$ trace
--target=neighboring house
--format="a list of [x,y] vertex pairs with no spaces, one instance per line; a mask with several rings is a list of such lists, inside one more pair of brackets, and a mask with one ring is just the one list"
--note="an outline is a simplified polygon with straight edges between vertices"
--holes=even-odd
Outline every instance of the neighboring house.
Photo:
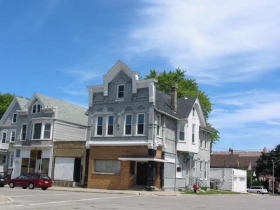
[[[214,152],[211,156],[211,168],[224,168],[222,167],[231,168],[236,168],[247,169],[250,165],[250,163],[253,170],[255,169],[257,165],[257,161],[260,157],[262,153],[263,152],[258,151],[235,151],[231,150],[229,151],[224,151]],[[264,152],[267,152],[267,150],[265,147],[263,151]]]
[[246,170],[235,169],[231,168],[211,168],[210,170],[210,174],[211,182],[215,183],[217,189],[233,191],[234,192],[246,192],[247,188],[247,174]]
[[8,175],[11,175],[11,173],[13,166],[14,152],[9,150],[10,146],[8,145],[13,145],[16,139],[17,134],[17,129],[18,115],[17,110],[20,110],[27,104],[28,100],[23,98],[17,97],[15,97],[0,120],[0,172],[8,172]]
[[[156,79],[139,80],[139,73],[132,70],[122,62],[118,61],[107,74],[103,76],[103,85],[88,87],[89,95],[88,123],[90,127],[86,147],[87,164],[86,172],[88,176],[86,181],[89,188],[112,189],[126,189],[137,186],[144,186],[148,191],[156,188],[169,189],[184,189],[186,184],[186,173],[190,173],[189,177],[198,177],[202,180],[209,180],[209,173],[210,145],[209,132],[197,98],[183,98],[177,99],[177,86],[173,87],[171,96],[156,90]],[[199,132],[205,132],[205,138],[201,141],[206,141],[206,146],[200,148]],[[188,161],[200,163],[201,167],[196,167],[196,164],[188,165]]]
[[[73,186],[77,184],[83,183],[82,176],[84,168],[85,153],[84,155],[87,126],[87,116],[85,115],[86,109],[82,107],[60,100],[45,96],[41,94],[35,93],[27,103],[22,107],[15,108],[10,114],[8,109],[6,113],[10,116],[14,111],[17,115],[17,120],[14,128],[16,133],[14,143],[9,145],[10,154],[14,154],[13,158],[14,162],[13,166],[12,177],[18,177],[21,173],[32,172],[38,172],[47,173],[54,180],[54,184],[66,186]],[[3,116],[3,123],[6,125],[10,118]]]

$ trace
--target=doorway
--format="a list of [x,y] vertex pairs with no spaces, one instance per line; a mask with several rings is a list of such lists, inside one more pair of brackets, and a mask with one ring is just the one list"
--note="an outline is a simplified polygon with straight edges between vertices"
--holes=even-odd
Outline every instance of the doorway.
[[139,185],[146,185],[147,181],[147,163],[145,162],[137,162],[137,173],[136,184]]

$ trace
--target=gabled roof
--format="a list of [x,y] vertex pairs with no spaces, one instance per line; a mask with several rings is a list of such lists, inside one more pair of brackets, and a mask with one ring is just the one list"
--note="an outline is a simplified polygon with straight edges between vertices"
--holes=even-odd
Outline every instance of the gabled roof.
[[4,121],[11,111],[13,107],[17,104],[18,104],[21,109],[27,104],[28,100],[28,99],[23,98],[19,97],[14,97],[14,98],[5,112],[0,121],[0,125],[2,125]]
[[16,99],[19,105],[20,109],[24,109],[22,108],[27,104],[29,100],[24,98],[18,97],[16,97]]
[[42,106],[42,108],[56,108],[56,119],[74,123],[76,124],[87,125],[87,117],[85,114],[87,110],[88,109],[62,100],[43,95],[44,94],[35,93],[29,101],[25,106],[24,109],[28,109],[37,99]]
[[[163,91],[156,90],[156,97],[155,108],[159,110],[175,117],[179,119],[181,119],[188,118],[188,117],[192,111],[192,109],[196,102],[198,103],[199,110],[202,107],[200,106],[198,97],[193,97],[185,98],[185,97],[177,99],[177,113],[172,110],[171,105],[171,96],[167,94],[162,92]],[[200,110],[201,114],[200,113],[201,119],[205,122],[206,122],[204,116],[202,112],[202,110]],[[207,125],[203,126],[204,129],[210,132],[212,131]]]

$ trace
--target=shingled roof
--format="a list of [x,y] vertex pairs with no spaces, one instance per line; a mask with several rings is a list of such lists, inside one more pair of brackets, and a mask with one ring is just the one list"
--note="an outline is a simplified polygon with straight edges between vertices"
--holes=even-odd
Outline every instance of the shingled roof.
[[229,167],[236,168],[243,167],[247,167],[251,164],[252,167],[256,167],[257,165],[257,161],[260,157],[262,153],[261,152],[251,151],[245,152],[247,151],[237,152],[232,152],[234,153],[227,152],[221,151],[223,152],[214,152],[211,157],[211,162],[210,160],[211,167]]
[[53,98],[42,94],[36,93],[36,95],[41,101],[44,105],[46,107],[57,107],[57,119],[59,119],[65,121],[83,125],[87,125],[87,117],[85,114],[87,110],[86,108],[67,102],[62,100]]

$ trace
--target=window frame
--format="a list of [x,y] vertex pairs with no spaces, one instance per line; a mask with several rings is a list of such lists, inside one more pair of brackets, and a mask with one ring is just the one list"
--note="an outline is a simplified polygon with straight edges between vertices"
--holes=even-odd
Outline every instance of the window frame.
[[[125,89],[125,84],[121,84],[117,85],[117,99],[124,99]],[[123,93],[123,97],[119,97],[119,93],[122,92]],[[123,85],[123,91],[120,91],[119,88],[122,87]]]
[[162,116],[159,114],[157,114],[157,118],[156,133],[157,137],[162,137]]
[[[94,159],[93,162],[93,166],[92,173],[95,174],[101,174],[116,175],[120,175],[121,173],[121,161],[113,159],[103,160],[105,159]],[[98,169],[97,171],[97,161],[98,161],[102,162],[99,164],[105,164],[106,166],[105,168],[107,168],[107,162],[112,161],[112,163],[111,168],[112,172],[102,171],[102,166],[99,171]],[[114,171],[116,166],[117,166],[118,171],[116,172]],[[116,165],[112,164],[114,163],[118,163]]]
[[[107,115],[106,129],[106,135],[109,136],[113,136],[114,135],[114,116],[113,115],[109,115],[108,117]],[[107,133],[109,132],[109,126],[112,126],[112,134]],[[113,119],[113,121],[111,125],[109,125],[110,117],[112,117]]]
[[[127,136],[132,136],[132,129],[133,115],[131,114],[127,114],[125,115],[124,126],[124,135]],[[130,116],[131,116],[131,123],[129,124],[127,124],[127,117]],[[127,132],[127,127],[125,126],[129,126],[130,124],[130,134],[125,133]]]
[[[177,164],[176,167],[176,178],[183,178],[183,166],[181,164]],[[178,168],[181,168],[181,171],[179,172],[178,173]]]
[[[13,113],[12,119],[12,123],[17,123],[17,117],[18,117],[17,113]],[[15,118],[15,122],[14,120]]]
[[[181,122],[179,126],[180,126],[179,129],[179,140],[181,141],[185,141],[186,137],[185,139],[185,123],[183,123]],[[183,139],[181,139],[181,132],[183,135]]]
[[[33,140],[52,140],[53,128],[53,122],[51,121],[35,121],[31,123],[30,139]],[[41,124],[40,134],[40,138],[38,139],[39,138],[34,139],[35,131],[35,124]],[[50,124],[50,138],[45,138],[45,126],[46,124]]]
[[203,148],[203,131],[200,131],[199,133],[200,147],[201,148]]
[[195,144],[195,124],[193,124],[192,127],[192,144]]
[[[104,117],[102,116],[97,116],[96,119],[96,127],[95,131],[96,129],[95,136],[103,136],[103,129],[104,131],[103,126]],[[101,125],[98,125],[98,119],[101,118],[102,118],[102,122]],[[101,126],[101,134],[98,134],[98,126]]]
[[[11,130],[10,141],[11,142],[15,142],[16,138],[16,130]],[[11,139],[14,137],[14,139],[14,140]],[[14,135],[13,137],[13,132],[14,134]]]
[[[28,124],[25,123],[21,125],[21,136],[20,140],[25,140],[27,139],[27,133],[28,129],[27,128],[28,128]],[[25,138],[23,139],[23,128],[24,124],[26,128],[25,130]]]
[[39,103],[40,102],[35,102],[32,107],[31,112],[31,114],[34,114],[41,113],[42,107]]
[[[1,139],[1,143],[4,144],[8,143],[7,142],[7,131],[2,131]],[[5,142],[3,142],[4,138],[4,133],[5,135]]]
[[[143,113],[137,113],[137,116],[136,121],[137,119],[136,124],[136,135],[139,136],[144,136],[145,134],[145,114]],[[138,133],[138,128],[139,122],[138,124],[139,116],[142,115],[144,116],[143,123],[143,133],[141,134]]]

